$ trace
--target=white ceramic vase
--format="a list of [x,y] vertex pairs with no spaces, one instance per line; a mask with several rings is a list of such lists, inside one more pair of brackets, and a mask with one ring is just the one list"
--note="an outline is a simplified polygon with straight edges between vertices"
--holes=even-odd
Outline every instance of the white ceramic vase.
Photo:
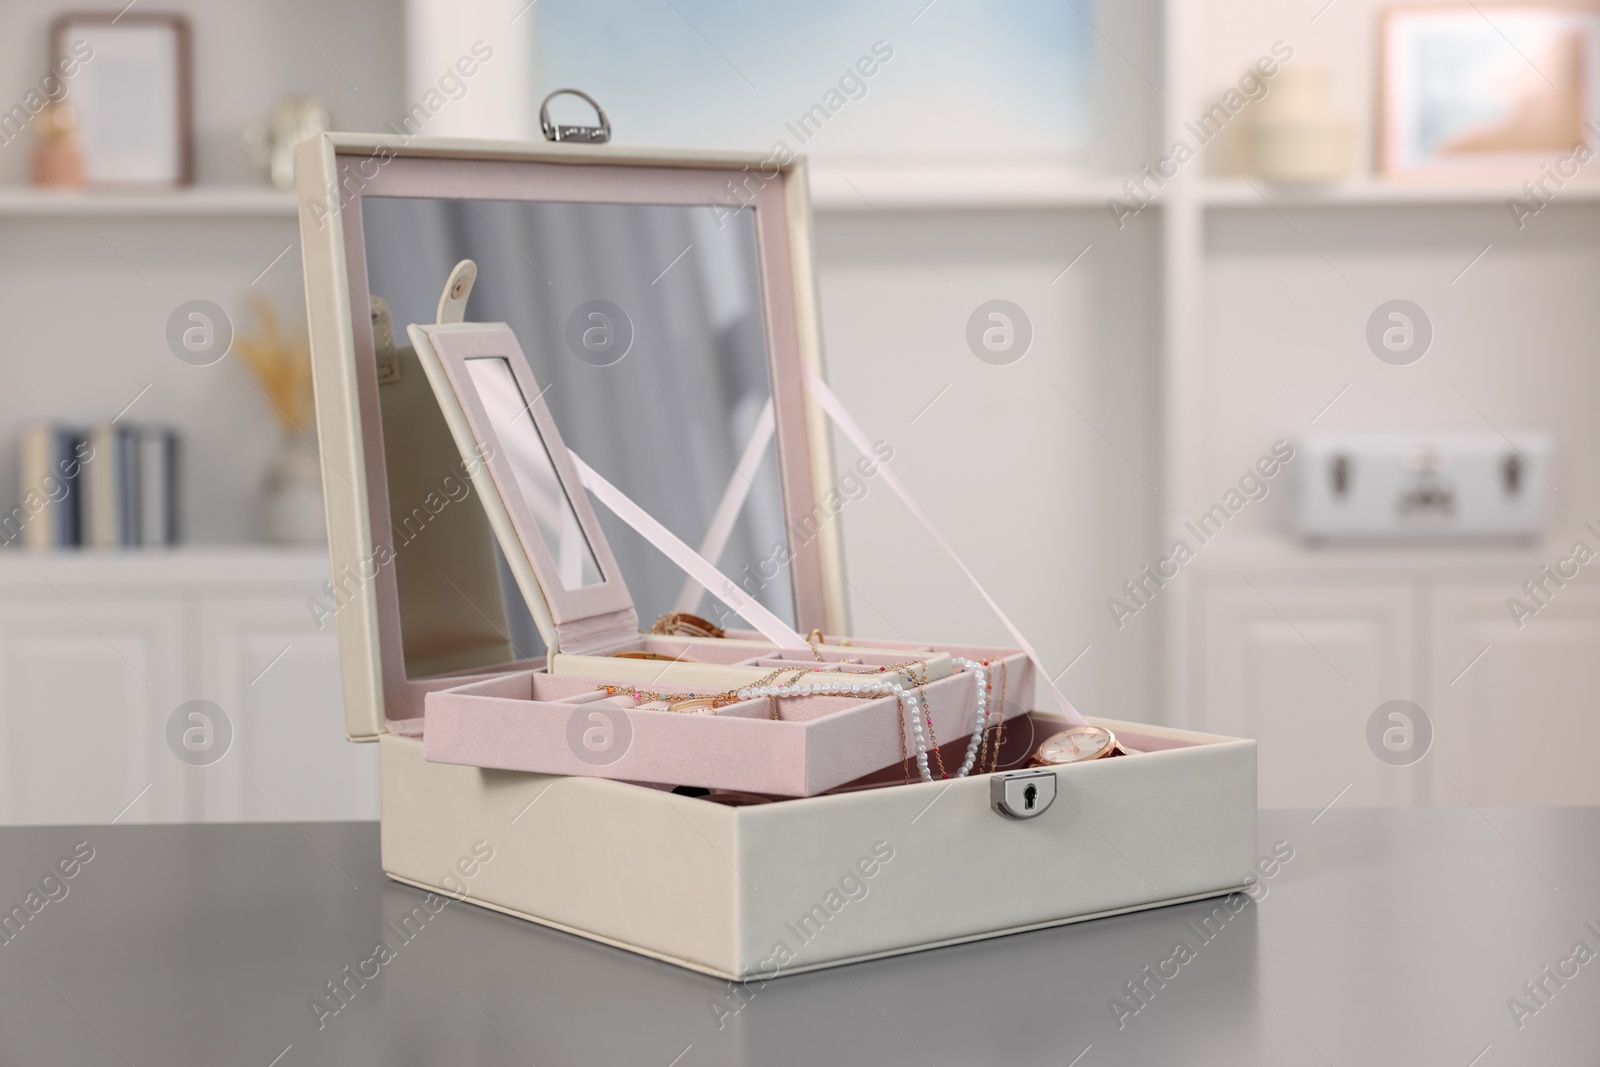
[[1351,168],[1352,130],[1350,121],[1333,110],[1329,89],[1329,72],[1326,68],[1285,65],[1271,83],[1269,95],[1251,108],[1244,132],[1245,163],[1249,173],[1271,182],[1290,184],[1329,183],[1345,177]]
[[265,502],[267,533],[270,542],[282,544],[313,544],[325,542],[326,534],[320,455],[311,442],[298,432],[286,431],[277,455],[268,468],[265,481]]

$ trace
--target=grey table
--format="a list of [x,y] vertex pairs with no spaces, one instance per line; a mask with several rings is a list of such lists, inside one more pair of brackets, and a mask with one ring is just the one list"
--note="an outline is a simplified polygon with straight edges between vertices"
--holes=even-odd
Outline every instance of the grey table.
[[[1202,924],[1216,902],[1186,905],[791,977],[733,994],[724,983],[465,904],[449,904],[403,943],[385,923],[417,907],[423,894],[382,877],[375,824],[346,824],[0,829],[0,905],[38,908],[0,947],[0,1063],[157,1067],[200,1065],[402,1064],[689,1067],[711,1064],[1033,1065],[1196,1064],[1476,1065],[1600,1063],[1600,957],[1561,979],[1579,941],[1600,953],[1600,810],[1439,810],[1262,813],[1262,854],[1286,840],[1295,856],[1266,882],[1267,894],[1223,923]],[[395,955],[333,1015],[310,1006],[383,940]],[[70,880],[38,884],[81,841],[94,853]],[[1536,1002],[1524,982],[1544,983]],[[1529,1005],[1514,1018],[1510,997]]]

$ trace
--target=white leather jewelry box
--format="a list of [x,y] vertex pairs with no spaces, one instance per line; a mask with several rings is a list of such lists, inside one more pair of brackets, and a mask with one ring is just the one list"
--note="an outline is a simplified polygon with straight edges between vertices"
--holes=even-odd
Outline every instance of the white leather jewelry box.
[[[832,653],[850,631],[840,554],[838,497],[877,472],[857,437],[863,460],[835,467],[824,413],[806,382],[821,366],[804,161],[562,144],[544,145],[330,134],[297,149],[302,235],[333,577],[329,598],[340,642],[348,736],[381,744],[382,862],[390,877],[707,973],[743,981],[1232,892],[1249,877],[1255,853],[1255,742],[1102,720],[1135,755],[1056,768],[901,784],[898,764],[881,787],[735,807],[660,786],[427,760],[424,715],[429,693],[512,692],[546,667],[538,623],[555,623],[547,590],[529,589],[495,539],[494,507],[458,449],[414,349],[396,343],[395,324],[435,321],[434,295],[457,261],[474,258],[485,271],[473,301],[494,305],[475,318],[513,322],[569,445],[625,490],[796,631],[822,630]],[[641,614],[697,603],[692,589],[675,598],[644,552],[609,534]],[[1055,721],[1011,707],[1009,766],[1017,767]],[[600,658],[609,646],[586,629],[553,660]],[[650,661],[614,660],[631,685]],[[966,740],[940,737],[954,760]],[[490,844],[494,859],[480,863],[475,843]]]

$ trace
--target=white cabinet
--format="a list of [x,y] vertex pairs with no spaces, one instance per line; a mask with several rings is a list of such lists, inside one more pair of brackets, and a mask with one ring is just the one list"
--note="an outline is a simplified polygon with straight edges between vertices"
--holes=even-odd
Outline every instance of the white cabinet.
[[[318,632],[306,605],[326,575],[325,551],[183,550],[167,553],[29,555],[9,551],[0,556],[0,824],[198,821],[376,819],[377,771],[375,747],[345,741],[337,652],[332,625]],[[180,726],[202,741],[232,735],[215,758],[192,764],[180,758],[169,735],[169,722],[182,704],[206,700],[218,709]]]
[[68,583],[23,590],[0,603],[0,823],[108,823],[139,796],[136,807],[145,819],[177,819],[182,809],[181,782],[163,766],[161,732],[182,691],[182,604],[170,596],[130,601]]
[[377,767],[373,760],[351,757],[372,746],[355,746],[345,739],[336,638],[331,621],[322,632],[315,628],[303,597],[234,594],[207,598],[199,607],[201,693],[228,713],[235,751],[216,764],[188,771],[206,819],[262,821],[376,817]]
[[1442,587],[1435,591],[1432,635],[1437,738],[1433,769],[1435,802],[1443,805],[1512,806],[1566,804],[1600,805],[1600,773],[1595,766],[1600,749],[1600,589],[1575,583],[1557,591],[1536,615],[1523,618],[1519,629],[1505,601],[1522,593],[1515,583],[1504,584]]
[[1258,798],[1262,807],[1324,807],[1338,796],[1345,805],[1405,805],[1418,801],[1415,776],[1377,760],[1366,745],[1366,721],[1379,704],[1394,698],[1414,699],[1414,616],[1411,592],[1378,586],[1289,587],[1259,578],[1216,581],[1205,591],[1201,637],[1206,681],[1203,703],[1206,729],[1258,740]]
[[[1506,603],[1537,563],[1525,565],[1265,568],[1216,570],[1206,575],[1190,619],[1196,644],[1189,693],[1197,728],[1256,738],[1259,743],[1259,802],[1264,807],[1322,808],[1345,788],[1339,806],[1424,805],[1479,807],[1600,804],[1600,777],[1593,765],[1600,739],[1600,583],[1570,582],[1519,628]],[[1398,699],[1417,703],[1432,729],[1431,747],[1418,761],[1398,767],[1379,758],[1369,742],[1368,720],[1382,703]]]

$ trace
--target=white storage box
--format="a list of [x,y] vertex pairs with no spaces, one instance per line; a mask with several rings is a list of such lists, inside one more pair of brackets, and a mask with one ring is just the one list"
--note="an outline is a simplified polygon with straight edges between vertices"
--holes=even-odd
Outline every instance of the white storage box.
[[[884,476],[893,452],[852,437],[864,456],[836,473],[823,414],[806,383],[821,367],[804,162],[567,144],[533,145],[329,134],[298,148],[302,232],[333,575],[328,604],[339,632],[348,736],[382,746],[382,863],[391,877],[718,976],[764,977],[1231,892],[1251,874],[1255,841],[1254,742],[1106,721],[1133,755],[1058,768],[899,784],[914,768],[884,764],[885,742],[841,733],[823,779],[784,754],[791,794],[856,780],[848,791],[727,807],[669,777],[669,758],[648,764],[657,785],[529,772],[555,742],[518,720],[518,694],[569,693],[573,676],[638,685],[690,665],[649,661],[698,641],[639,635],[639,618],[700,609],[699,594],[618,526],[604,530],[570,477],[562,476],[595,573],[530,529],[435,394],[437,366],[397,340],[401,324],[460,321],[473,278],[450,270],[467,258],[483,267],[473,318],[511,322],[542,390],[525,406],[560,425],[569,446],[724,571],[730,630],[759,610],[813,638],[819,658],[872,660],[851,642],[839,549],[839,502],[854,481]],[[1010,735],[989,764],[1017,768],[1057,720],[1029,711],[1034,671],[1017,650],[992,650],[1015,667],[1017,690],[992,700]],[[762,654],[759,635],[729,634],[754,646],[748,661],[694,667],[716,675],[812,654],[788,641]],[[948,726],[935,757],[953,773],[967,740]],[[948,673],[953,646],[916,633],[930,651],[909,651]],[[432,761],[424,712],[437,703],[455,717],[436,726]],[[720,725],[761,729],[809,725],[735,717]]]

